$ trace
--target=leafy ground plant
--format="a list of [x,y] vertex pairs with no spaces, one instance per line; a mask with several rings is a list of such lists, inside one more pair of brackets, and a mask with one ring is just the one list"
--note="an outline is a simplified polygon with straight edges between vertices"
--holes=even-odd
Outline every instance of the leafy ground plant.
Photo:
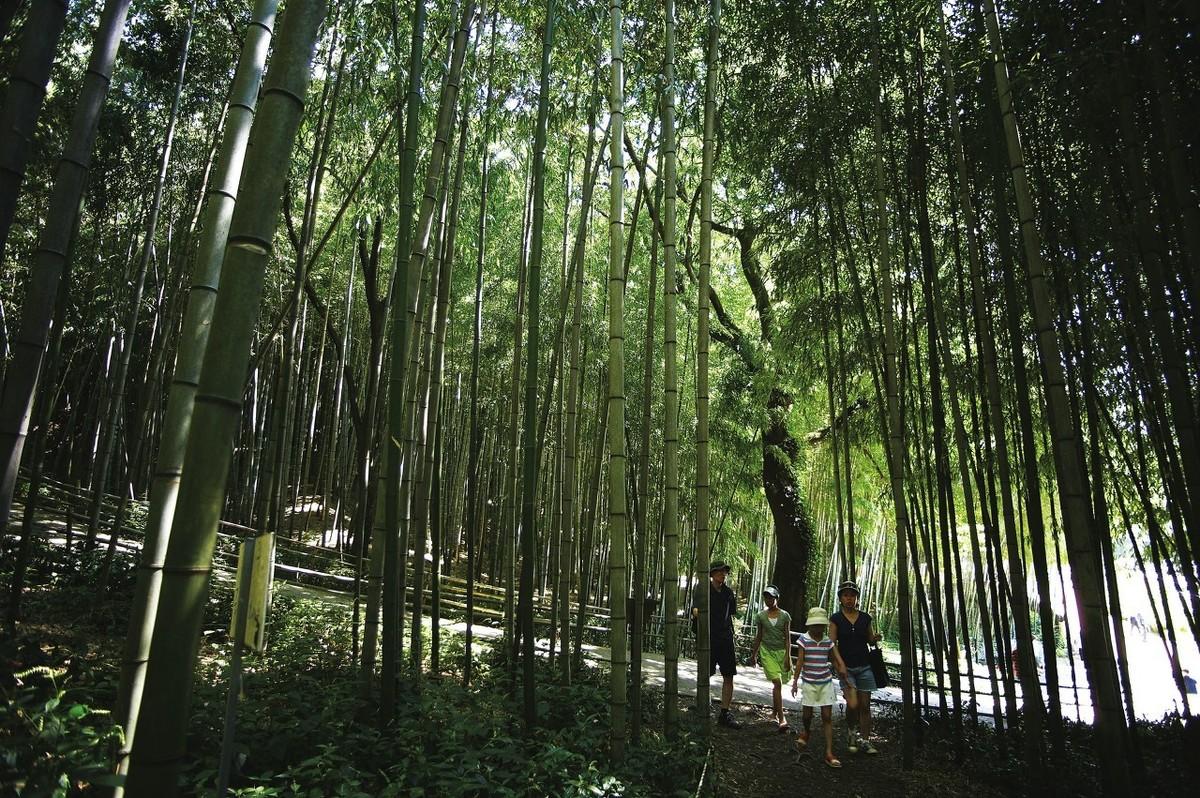
[[39,666],[15,673],[4,687],[4,701],[0,716],[0,735],[5,741],[0,770],[0,786],[21,798],[65,798],[79,793],[91,785],[112,787],[116,783],[110,773],[110,754],[123,739],[122,730],[113,723],[109,712],[89,706],[85,691],[67,688],[66,670]]

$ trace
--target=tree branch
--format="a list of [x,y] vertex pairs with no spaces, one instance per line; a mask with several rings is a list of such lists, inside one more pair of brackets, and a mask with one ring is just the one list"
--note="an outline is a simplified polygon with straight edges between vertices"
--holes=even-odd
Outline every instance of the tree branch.
[[[745,334],[725,309],[715,289],[709,284],[709,301],[720,323],[725,329],[712,328],[709,333],[713,338],[729,347],[751,371],[756,371],[758,367],[754,360]],[[639,174],[641,183],[645,185],[647,173],[645,159],[639,158],[627,133],[624,139],[625,147]],[[658,208],[653,197],[653,192],[646,191],[644,198],[661,241],[665,235]],[[682,258],[685,268],[692,282],[696,283],[696,277],[689,258]]]
[[761,269],[753,252],[753,244],[760,231],[750,224],[737,228],[713,221],[712,229],[734,238],[739,242],[739,261],[744,275],[754,297],[756,310],[759,316],[761,337],[764,343],[772,342],[774,333],[774,315],[769,292],[766,286]]

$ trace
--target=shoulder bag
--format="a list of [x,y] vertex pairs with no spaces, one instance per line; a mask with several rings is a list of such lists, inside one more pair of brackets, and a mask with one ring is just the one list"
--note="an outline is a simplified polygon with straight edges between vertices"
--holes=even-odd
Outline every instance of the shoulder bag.
[[884,661],[882,649],[878,646],[874,646],[868,651],[869,662],[877,688],[881,689],[888,687],[891,683],[889,675]]

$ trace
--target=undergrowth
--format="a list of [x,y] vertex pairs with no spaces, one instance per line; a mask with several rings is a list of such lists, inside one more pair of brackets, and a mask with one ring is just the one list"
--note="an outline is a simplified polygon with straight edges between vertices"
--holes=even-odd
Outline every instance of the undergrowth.
[[[374,703],[363,703],[356,674],[350,665],[348,628],[335,620],[339,610],[309,600],[280,597],[273,610],[276,620],[268,654],[251,662],[238,732],[239,796],[359,796],[691,795],[704,751],[697,737],[684,732],[673,744],[651,729],[618,770],[607,765],[609,703],[605,676],[590,668],[580,673],[572,685],[563,687],[550,669],[539,663],[538,724],[532,735],[523,734],[516,688],[497,654],[486,649],[476,662],[472,686],[464,688],[456,673],[401,679],[397,719],[384,729],[376,723]],[[219,746],[218,710],[225,697],[216,671],[224,672],[223,657],[208,658],[195,700],[207,708],[196,712],[190,751],[216,750]],[[213,777],[211,760],[195,759],[185,775],[194,794],[204,794]],[[461,665],[461,639],[443,634],[442,663]],[[645,710],[647,723],[656,717],[661,705],[652,700]]]
[[[585,796],[692,795],[705,752],[699,735],[684,728],[673,743],[660,734],[661,695],[646,690],[642,741],[629,747],[623,766],[608,765],[608,677],[590,668],[578,673],[569,687],[544,663],[538,664],[538,727],[527,735],[521,725],[520,691],[497,653],[478,648],[470,687],[461,684],[462,639],[444,632],[440,654],[444,673],[400,679],[397,720],[382,729],[377,722],[377,698],[364,700],[351,655],[350,631],[344,608],[280,594],[273,604],[268,653],[245,658],[244,694],[239,705],[233,795],[246,796],[368,798],[398,796]],[[2,676],[4,705],[0,713],[0,738],[4,739],[0,797],[43,798],[101,794],[109,789],[111,758],[122,733],[105,711],[114,699],[128,599],[125,582],[108,600],[99,600],[86,586],[62,583],[42,586],[26,599],[27,624],[1,648],[8,676]],[[191,725],[180,793],[190,796],[214,796],[231,645],[226,637],[229,593],[218,585],[210,603],[192,698]]]

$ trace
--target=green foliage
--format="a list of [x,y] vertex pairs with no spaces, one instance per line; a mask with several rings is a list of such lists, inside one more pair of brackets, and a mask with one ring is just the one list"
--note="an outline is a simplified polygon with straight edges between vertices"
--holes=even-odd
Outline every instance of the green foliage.
[[[281,595],[275,601],[269,653],[248,661],[246,695],[240,707],[237,750],[242,769],[235,795],[304,798],[311,796],[506,796],[539,795],[592,796],[688,794],[703,756],[698,736],[685,732],[673,744],[651,730],[621,770],[610,770],[605,761],[608,733],[608,676],[592,670],[581,672],[570,687],[559,685],[555,671],[539,664],[539,727],[527,736],[520,727],[521,712],[499,654],[488,649],[477,666],[478,677],[469,690],[452,678],[428,674],[418,683],[409,678],[401,684],[399,721],[384,730],[376,725],[372,704],[363,703],[349,655],[350,642],[342,608]],[[189,748],[200,755],[188,764],[184,778],[194,794],[205,794],[215,780],[215,751],[219,750],[219,720],[224,698],[225,646],[206,651],[194,700],[197,710]],[[457,636],[446,634],[442,661],[451,666],[462,646]],[[644,701],[644,726],[652,728],[662,714],[659,700]]]
[[80,794],[89,784],[112,786],[117,783],[110,773],[110,750],[123,740],[123,734],[107,711],[90,706],[88,690],[67,688],[66,670],[39,666],[13,674],[12,683],[3,685],[4,701],[0,714],[0,735],[6,740],[0,762],[0,785],[21,798],[63,798]]

